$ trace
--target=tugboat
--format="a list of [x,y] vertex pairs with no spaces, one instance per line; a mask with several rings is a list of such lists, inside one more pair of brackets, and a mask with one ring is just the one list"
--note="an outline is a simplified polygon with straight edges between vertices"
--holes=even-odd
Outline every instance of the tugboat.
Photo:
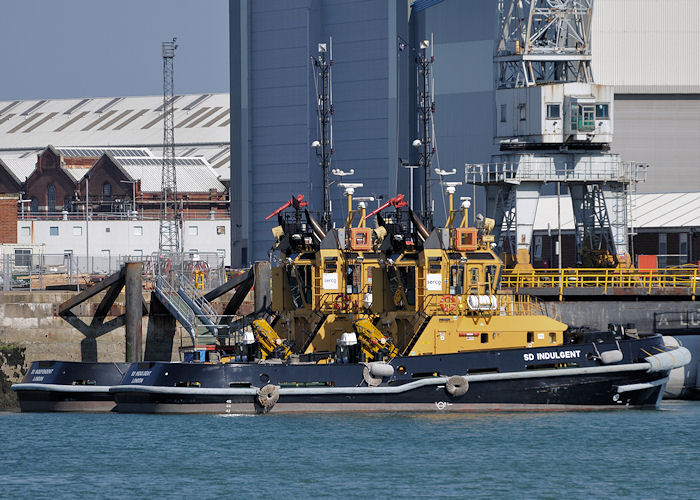
[[16,392],[21,412],[111,412],[115,406],[113,397],[109,392],[110,387],[120,383],[130,365],[129,363],[101,363],[57,361],[34,361],[22,381],[12,385],[12,390]]
[[[399,194],[369,215],[363,202],[354,210],[352,196],[363,184],[339,182],[348,199],[347,220],[342,228],[332,228],[328,177],[333,150],[331,73],[333,44],[319,44],[319,57],[312,60],[318,93],[319,140],[313,142],[323,174],[323,210],[317,220],[309,211],[302,195],[293,197],[268,217],[279,221],[273,231],[278,265],[272,269],[272,294],[270,308],[234,325],[206,352],[210,361],[182,363],[149,362],[132,364],[120,385],[111,388],[119,412],[188,413],[192,412],[247,413],[330,411],[459,411],[505,409],[545,409],[657,408],[671,369],[689,363],[689,350],[665,346],[660,335],[639,336],[614,325],[604,332],[572,331],[563,323],[545,315],[536,303],[500,291],[502,262],[492,249],[494,220],[478,216],[473,228],[468,225],[469,198],[453,211],[453,197],[458,183],[446,182],[450,213],[444,227],[434,227],[429,189],[424,189],[423,212],[417,215]],[[420,160],[428,187],[434,148],[431,139],[433,105],[431,65],[434,58],[425,51],[417,59],[418,122],[422,137],[413,144],[422,149]],[[367,227],[367,219],[376,215],[376,228]],[[385,216],[380,213],[391,206],[394,212]]]
[[[353,211],[352,194],[359,184],[347,184],[348,216],[345,227],[325,231],[296,197],[280,209],[293,207],[292,217],[277,213],[279,225],[273,229],[280,258],[272,273],[272,303],[269,311],[250,320],[250,329],[233,333],[219,348],[220,362],[133,363],[120,384],[110,389],[121,412],[188,413],[193,412],[242,413],[353,411],[410,411],[541,410],[658,408],[670,370],[688,363],[691,355],[686,348],[665,346],[660,335],[642,336],[616,325],[599,332],[570,330],[565,324],[544,315],[535,302],[501,292],[499,282],[503,264],[492,248],[493,221],[477,215],[475,228],[468,225],[469,199],[464,199],[459,210],[452,210],[455,185],[448,185],[450,214],[446,226],[428,231],[424,223],[396,197],[384,206],[396,209],[391,216],[378,215],[377,228],[367,228],[364,203]],[[461,212],[461,224],[454,224]],[[352,223],[359,214],[359,225]]]

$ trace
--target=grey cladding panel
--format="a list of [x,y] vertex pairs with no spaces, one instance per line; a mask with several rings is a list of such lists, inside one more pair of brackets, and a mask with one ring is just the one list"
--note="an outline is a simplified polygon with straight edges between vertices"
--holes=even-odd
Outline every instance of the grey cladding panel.
[[435,33],[436,43],[449,43],[470,40],[486,40],[495,38],[497,26],[497,0],[481,0],[475,1],[453,0],[446,0],[422,11],[417,14],[426,27],[425,31],[428,35],[431,31]]
[[615,127],[612,151],[621,154],[623,160],[650,164],[647,176],[647,182],[638,184],[637,188],[638,192],[656,192],[695,191],[700,190],[700,175],[698,175],[698,159],[700,155],[700,99],[689,97],[652,98],[640,99],[617,96],[614,111]]

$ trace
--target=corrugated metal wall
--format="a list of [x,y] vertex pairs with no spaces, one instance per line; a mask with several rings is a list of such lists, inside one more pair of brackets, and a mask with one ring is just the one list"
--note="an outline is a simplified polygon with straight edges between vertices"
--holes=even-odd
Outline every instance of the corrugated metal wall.
[[615,85],[617,93],[679,93],[700,92],[700,0],[595,0],[592,24],[592,67],[596,83]]
[[[304,194],[314,212],[322,209],[322,173],[311,143],[318,138],[315,93],[309,58],[317,56],[317,44],[333,37],[334,154],[331,167],[356,171],[352,182],[365,182],[365,188],[356,192],[357,196],[375,194],[389,197],[396,193],[399,173],[398,162],[399,150],[408,148],[398,143],[398,129],[401,115],[407,121],[407,112],[398,113],[396,95],[402,91],[398,73],[397,34],[407,38],[408,19],[407,4],[403,1],[271,0],[263,2],[248,0],[230,0],[231,20],[231,53],[240,53],[231,61],[232,103],[232,148],[240,144],[241,152],[240,162],[232,162],[232,228],[239,246],[247,245],[247,251],[234,252],[233,266],[242,265],[244,260],[265,259],[272,244],[271,223],[263,219],[293,195]],[[345,202],[341,190],[335,184],[331,188],[334,221],[341,223],[345,218]],[[241,105],[235,104],[240,94]]]

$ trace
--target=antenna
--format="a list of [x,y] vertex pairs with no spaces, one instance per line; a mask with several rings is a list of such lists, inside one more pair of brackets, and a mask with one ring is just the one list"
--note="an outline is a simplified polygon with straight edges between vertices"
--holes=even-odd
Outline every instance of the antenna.
[[431,40],[421,40],[420,45],[421,52],[417,51],[416,61],[417,95],[418,129],[421,135],[420,139],[415,139],[412,144],[419,150],[418,165],[424,169],[424,186],[422,214],[423,223],[430,228],[432,224],[433,214],[430,187],[430,179],[432,159],[435,149],[431,136],[432,124],[432,115],[435,110],[432,79],[432,65],[434,61],[432,35]]
[[160,233],[159,242],[159,254],[179,254],[181,250],[179,230],[179,215],[177,201],[176,177],[174,143],[174,113],[173,102],[174,80],[173,63],[176,47],[176,37],[171,42],[162,42],[163,74],[163,123],[164,127],[163,146],[163,158],[161,188]]
[[[331,216],[329,172],[331,163],[331,157],[334,151],[333,144],[332,118],[333,112],[331,67],[333,63],[332,54],[332,36],[327,43],[318,43],[318,56],[311,58],[317,97],[317,110],[320,138],[311,144],[320,160],[319,164],[322,169],[323,199],[323,213],[321,217],[321,225],[326,232],[331,228]],[[329,54],[328,59],[325,54]]]

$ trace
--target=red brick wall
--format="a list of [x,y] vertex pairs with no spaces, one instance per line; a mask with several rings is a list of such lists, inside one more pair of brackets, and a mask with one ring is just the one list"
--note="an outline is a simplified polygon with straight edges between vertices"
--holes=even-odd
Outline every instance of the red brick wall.
[[0,243],[17,243],[17,210],[18,196],[14,195],[0,195]]

